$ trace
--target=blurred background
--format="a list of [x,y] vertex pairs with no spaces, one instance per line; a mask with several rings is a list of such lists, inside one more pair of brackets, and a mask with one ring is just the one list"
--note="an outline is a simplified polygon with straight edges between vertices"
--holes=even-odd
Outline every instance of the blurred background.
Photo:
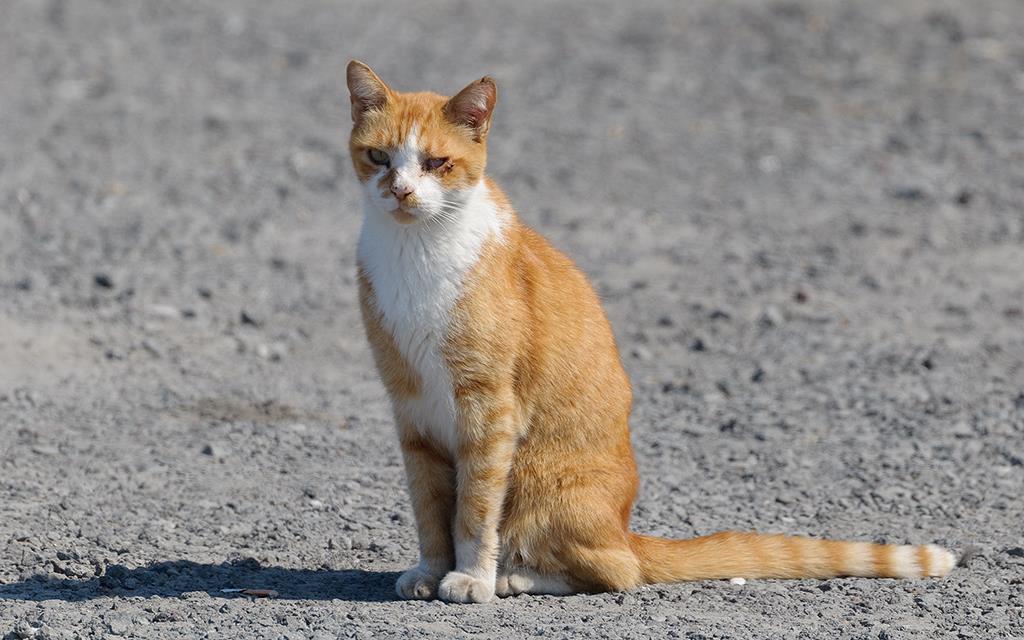
[[[216,630],[254,637],[563,634],[576,637],[678,632],[681,637],[913,637],[965,631],[972,638],[1021,629],[1024,409],[1024,5],[1015,0],[947,1],[435,2],[4,0],[0,27],[0,635],[70,637],[71,630],[159,637]],[[391,602],[394,573],[416,560],[415,536],[387,405],[362,333],[354,283],[354,252],[361,214],[346,145],[350,123],[343,68],[355,56],[397,89],[451,93],[486,73],[499,82],[488,168],[526,220],[579,262],[603,297],[635,388],[634,439],[643,482],[634,520],[638,530],[682,537],[733,528],[982,547],[976,563],[942,582],[863,581],[680,585],[620,596],[525,598],[469,609]],[[273,587],[280,599],[254,602],[220,592],[229,587]]]

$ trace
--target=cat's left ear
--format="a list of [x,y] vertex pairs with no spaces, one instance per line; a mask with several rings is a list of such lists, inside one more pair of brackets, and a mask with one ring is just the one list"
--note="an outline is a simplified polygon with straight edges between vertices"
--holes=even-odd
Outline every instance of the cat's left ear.
[[466,127],[472,131],[477,142],[482,142],[486,137],[490,128],[492,112],[496,102],[496,85],[492,77],[486,76],[467,86],[445,104],[444,112],[449,121],[461,126]]

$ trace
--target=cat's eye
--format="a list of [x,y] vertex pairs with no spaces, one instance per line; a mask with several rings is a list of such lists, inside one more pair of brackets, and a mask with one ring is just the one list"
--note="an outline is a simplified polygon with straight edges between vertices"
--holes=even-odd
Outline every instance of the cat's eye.
[[379,149],[372,148],[368,150],[368,155],[371,161],[377,165],[388,166],[390,162],[389,154]]
[[426,170],[431,171],[435,171],[443,167],[448,164],[449,158],[429,158],[424,161],[423,165]]

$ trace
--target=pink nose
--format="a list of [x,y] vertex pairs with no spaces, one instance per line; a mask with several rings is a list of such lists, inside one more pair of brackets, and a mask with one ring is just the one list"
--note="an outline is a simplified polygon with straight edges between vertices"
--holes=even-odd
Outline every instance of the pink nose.
[[405,185],[400,185],[394,184],[391,186],[391,190],[395,196],[401,202],[415,190],[413,188]]

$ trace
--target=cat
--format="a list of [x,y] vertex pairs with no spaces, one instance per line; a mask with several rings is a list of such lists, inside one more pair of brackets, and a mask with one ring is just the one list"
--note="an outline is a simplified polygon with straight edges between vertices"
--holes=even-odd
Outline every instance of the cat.
[[953,553],[935,545],[890,545],[729,531],[688,540],[669,540],[630,532],[629,521],[639,482],[628,427],[632,395],[608,321],[588,280],[571,261],[518,219],[504,192],[485,174],[488,136],[497,95],[494,79],[483,77],[449,98],[433,93],[402,93],[392,90],[365,64],[352,60],[347,69],[353,124],[349,147],[354,170],[360,182],[364,218],[357,249],[359,295],[364,325],[379,374],[391,400],[419,538],[419,563],[401,575],[395,587],[399,597],[482,603],[497,596],[616,591],[651,583],[730,578],[823,578],[837,576],[921,577],[946,575],[957,561]]

